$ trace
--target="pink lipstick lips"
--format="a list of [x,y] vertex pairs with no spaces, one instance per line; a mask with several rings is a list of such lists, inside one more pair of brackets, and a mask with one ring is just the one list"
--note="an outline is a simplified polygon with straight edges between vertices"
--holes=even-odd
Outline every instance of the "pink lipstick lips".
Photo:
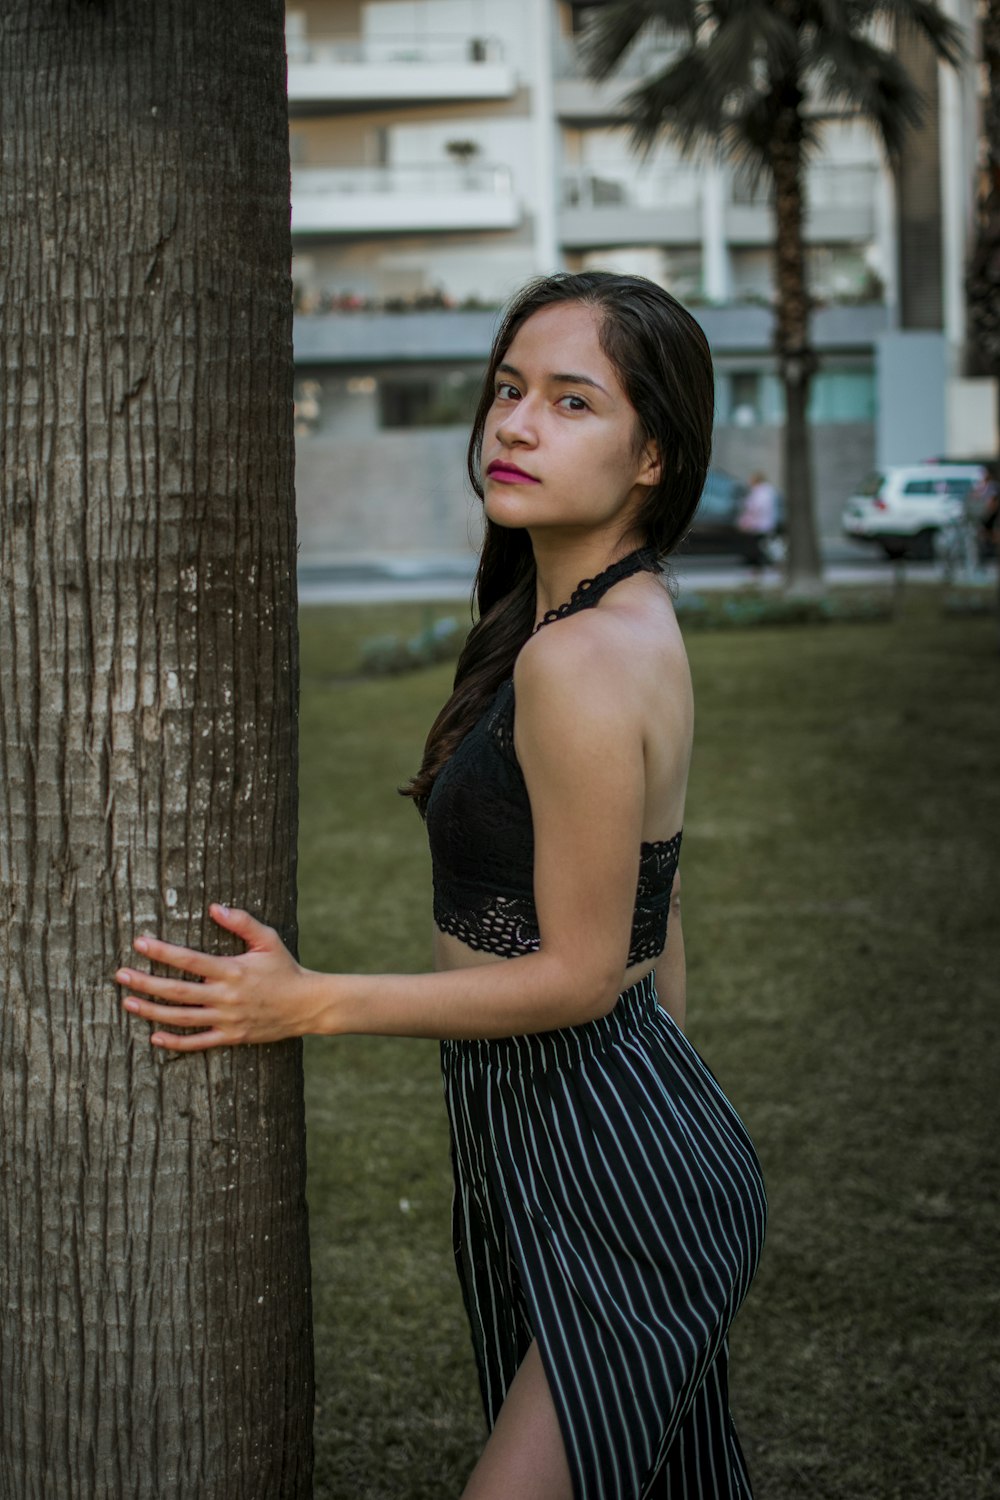
[[515,465],[503,460],[494,460],[488,465],[487,473],[489,477],[502,483],[515,484],[531,484],[541,482],[534,477],[521,470]]

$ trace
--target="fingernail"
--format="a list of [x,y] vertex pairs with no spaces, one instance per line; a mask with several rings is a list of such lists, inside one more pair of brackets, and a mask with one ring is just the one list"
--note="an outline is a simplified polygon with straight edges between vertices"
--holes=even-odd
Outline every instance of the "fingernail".
[[150,1041],[152,1045],[159,1046],[163,1045],[163,1039],[159,1034],[155,1034],[150,1037]]
[[139,1007],[139,1002],[135,999],[130,997],[123,1002],[124,1008],[133,1012],[138,1011]]
[[140,952],[146,952],[148,945],[148,941],[145,937],[141,936],[134,940],[133,947]]
[[221,903],[217,903],[217,907],[224,915],[228,916],[230,913],[230,908],[226,905]]
[[116,980],[122,983],[129,983],[131,978],[130,972],[126,969],[121,969],[117,971],[115,976]]

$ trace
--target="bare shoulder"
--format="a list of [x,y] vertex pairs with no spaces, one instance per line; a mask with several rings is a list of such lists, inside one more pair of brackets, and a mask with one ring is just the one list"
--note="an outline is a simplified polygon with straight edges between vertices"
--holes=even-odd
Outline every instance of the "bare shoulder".
[[669,594],[657,579],[626,579],[596,607],[552,622],[525,642],[515,664],[515,749],[526,777],[533,805],[555,806],[572,791],[590,818],[596,808],[611,810],[623,828],[635,824],[636,838],[657,839],[672,836],[681,825],[693,733],[693,702],[687,658]]
[[520,700],[542,703],[586,692],[589,705],[600,703],[617,712],[640,711],[645,719],[651,706],[685,711],[691,696],[691,681],[685,648],[669,594],[663,584],[648,577],[626,580],[598,606],[550,623],[528,640],[518,656],[514,671],[515,691]]

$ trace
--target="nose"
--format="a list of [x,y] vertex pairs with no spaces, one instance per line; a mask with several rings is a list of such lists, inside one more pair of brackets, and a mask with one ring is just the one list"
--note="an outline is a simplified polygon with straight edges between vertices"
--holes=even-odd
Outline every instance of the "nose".
[[515,446],[533,446],[537,440],[535,420],[527,397],[523,397],[507,411],[496,429],[496,436],[499,442],[506,447]]

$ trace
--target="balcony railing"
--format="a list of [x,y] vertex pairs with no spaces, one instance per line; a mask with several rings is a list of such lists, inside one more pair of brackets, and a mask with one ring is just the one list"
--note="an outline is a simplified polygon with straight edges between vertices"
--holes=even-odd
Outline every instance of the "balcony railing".
[[582,169],[562,173],[562,204],[564,208],[611,209],[622,207],[645,209],[696,208],[701,198],[701,182],[699,173],[691,168],[661,169],[652,175],[633,176],[625,166],[620,173],[613,169]]
[[334,233],[399,232],[411,230],[490,229],[513,228],[521,219],[509,168],[504,165],[471,163],[463,165],[436,164],[404,166],[340,168],[296,167],[292,175],[292,229],[300,233]]
[[459,166],[429,164],[427,165],[341,168],[299,167],[293,171],[293,198],[297,189],[319,195],[397,195],[410,197],[420,194],[483,194],[510,195],[512,188],[511,169],[500,165],[476,165]]
[[289,35],[286,40],[288,64],[315,64],[349,66],[365,65],[375,67],[415,64],[446,65],[495,64],[504,62],[503,44],[496,38],[452,33],[390,36],[374,39],[317,35]]
[[[827,162],[813,164],[807,168],[805,185],[807,209],[854,209],[871,207],[876,193],[879,169],[876,164],[839,164]],[[751,191],[745,180],[737,176],[732,179],[730,191],[730,202],[739,207],[755,207],[773,204],[774,198],[773,184],[763,177]]]
[[[666,67],[680,49],[680,43],[661,38],[647,39],[630,49],[621,60],[610,79],[611,84],[637,82]],[[573,38],[561,37],[556,39],[555,54],[555,73],[557,80],[585,80],[589,77],[579,43]]]

